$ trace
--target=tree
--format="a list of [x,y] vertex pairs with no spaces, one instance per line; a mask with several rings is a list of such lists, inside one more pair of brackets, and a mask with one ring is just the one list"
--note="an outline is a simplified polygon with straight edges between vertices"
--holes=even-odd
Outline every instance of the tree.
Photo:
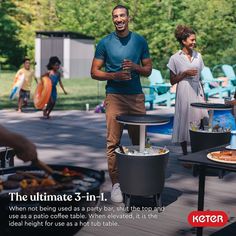
[[25,48],[25,54],[33,60],[34,58],[35,31],[42,31],[47,30],[47,31],[59,29],[59,25],[58,18],[56,14],[56,0],[15,0],[16,8],[17,6],[17,11],[15,15],[15,19],[18,23],[19,29],[19,34],[18,39],[19,37],[21,47]]
[[1,62],[3,68],[6,67],[6,68],[10,66],[14,68],[18,67],[21,64],[22,60],[22,56],[24,53],[24,48],[20,46],[19,35],[19,26],[17,22],[14,18],[15,9],[16,7],[13,1],[7,0],[3,0],[1,1],[0,2],[0,30],[1,34],[0,47],[0,64]]
[[129,8],[131,17],[130,29],[143,35],[147,40],[149,45],[154,67],[165,72],[169,57],[179,49],[179,45],[174,36],[175,27],[179,24],[186,24],[193,28],[197,33],[197,48],[202,54],[206,65],[211,66],[221,63],[236,64],[236,10],[236,0],[211,0],[207,1],[203,0],[194,1],[190,0],[128,0],[99,0],[95,1],[79,0],[4,0],[0,1],[1,5],[0,10],[0,31],[4,36],[4,41],[0,41],[1,59],[13,65],[20,64],[13,58],[22,58],[25,54],[34,59],[34,47],[35,31],[44,30],[51,30],[74,31],[95,37],[96,42],[106,35],[113,31],[114,27],[111,18],[111,12],[116,4],[123,4]]
[[236,36],[236,1],[226,0],[213,0],[209,1],[201,0],[195,2],[188,0],[186,0],[186,4],[190,7],[183,13],[183,22],[187,23],[193,27],[197,32],[198,46],[203,55],[204,60],[206,65],[213,66],[218,64],[227,63],[232,64],[236,62],[236,53],[234,49],[236,45],[235,34]]

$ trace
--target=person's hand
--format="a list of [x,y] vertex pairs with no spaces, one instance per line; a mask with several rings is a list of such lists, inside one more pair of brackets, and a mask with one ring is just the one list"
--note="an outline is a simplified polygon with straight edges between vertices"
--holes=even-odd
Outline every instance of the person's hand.
[[137,65],[130,60],[126,59],[124,59],[124,61],[122,63],[122,69],[125,70],[130,71],[135,70]]
[[18,158],[24,161],[24,162],[37,160],[37,153],[36,146],[29,140],[23,136],[19,134],[11,132],[2,126],[0,124],[0,144],[4,146],[8,146],[14,149],[15,152]]
[[69,95],[68,94],[65,90],[64,93],[65,95]]
[[14,146],[14,149],[16,153],[17,157],[25,162],[30,161],[34,161],[38,159],[36,147],[32,142],[25,138],[21,136],[20,139],[18,139],[19,142],[15,148]]
[[235,105],[236,104],[236,100],[225,100],[225,104],[228,105]]
[[184,78],[187,77],[192,77],[197,75],[198,74],[198,70],[196,69],[191,69],[187,70],[182,73]]
[[43,80],[41,78],[37,81],[37,85],[43,85]]
[[131,78],[130,72],[128,71],[117,71],[119,72],[115,72],[115,76],[114,80],[117,81],[124,81],[132,79]]

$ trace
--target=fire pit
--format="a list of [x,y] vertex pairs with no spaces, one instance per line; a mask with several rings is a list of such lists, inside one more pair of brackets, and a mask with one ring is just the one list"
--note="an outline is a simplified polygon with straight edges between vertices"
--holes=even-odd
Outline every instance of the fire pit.
[[169,155],[169,151],[165,148],[155,147],[145,148],[145,129],[147,125],[159,125],[168,123],[170,121],[167,119],[159,116],[151,115],[125,115],[117,117],[118,122],[127,124],[132,125],[140,125],[140,146],[132,146],[125,149],[123,153],[120,148],[117,148],[116,151],[118,167],[118,171],[120,186],[125,198],[125,206],[130,212],[130,203],[132,195],[141,196],[146,196],[153,195],[155,201],[158,207],[162,205],[161,200],[161,194],[163,190],[164,186],[165,178],[165,171],[168,160]]
[[[92,207],[96,206],[101,196],[100,193],[100,187],[104,180],[104,172],[80,167],[70,166],[66,167],[71,171],[67,173],[77,173],[77,175],[71,178],[71,180],[65,183],[61,183],[43,188],[36,185],[35,189],[32,186],[28,188],[18,187],[11,189],[7,188],[0,191],[0,235],[45,235],[54,233],[58,235],[73,235],[80,230],[88,220],[88,212],[82,208]],[[39,180],[45,173],[35,167],[29,166],[20,166],[2,170],[0,177],[4,182],[9,184],[11,178],[19,179],[20,174],[16,175],[16,173],[21,173],[25,176],[36,176],[34,181]],[[28,196],[27,201],[12,199],[11,193],[20,196]],[[50,165],[54,170],[61,171],[65,168],[65,166],[59,165]],[[25,215],[26,218],[13,218],[20,214]],[[33,180],[25,180],[32,185]],[[54,198],[59,200],[49,200],[49,197]],[[19,212],[19,209],[28,209],[21,212]],[[46,225],[46,221],[51,223],[51,225]],[[24,180],[21,180],[20,185],[21,186]],[[32,195],[35,199],[31,199]],[[72,200],[68,200],[70,196]],[[14,223],[9,223],[14,221]]]

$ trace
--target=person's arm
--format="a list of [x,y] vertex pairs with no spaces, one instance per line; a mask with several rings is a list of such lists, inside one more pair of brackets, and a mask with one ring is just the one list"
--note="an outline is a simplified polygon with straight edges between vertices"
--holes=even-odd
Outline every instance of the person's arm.
[[192,77],[197,75],[198,71],[195,69],[190,69],[185,71],[181,73],[180,73],[177,75],[175,75],[170,69],[170,81],[171,85],[173,85],[179,82],[187,77]]
[[103,60],[94,58],[92,63],[91,70],[91,77],[96,80],[104,81],[109,80],[129,80],[130,78],[130,73],[127,71],[109,72],[105,72],[101,70],[103,66],[104,62]]
[[234,105],[235,107],[236,103],[236,99],[229,101],[225,101],[225,104],[230,105]]
[[38,81],[35,75],[34,74],[34,79],[36,83],[37,85],[38,83]]
[[142,65],[139,65],[134,63],[130,60],[126,60],[122,63],[122,67],[124,70],[135,71],[141,75],[142,76],[146,76],[146,77],[150,75],[152,70],[152,62],[150,58],[147,58],[142,60]]
[[25,162],[30,161],[34,161],[38,159],[37,156],[37,152],[36,147],[33,143],[23,136],[16,133],[11,132],[2,126],[0,126],[0,143],[1,145],[10,147],[14,149],[16,153],[17,157]]
[[33,69],[32,72],[32,76],[36,83],[37,85],[38,83],[38,81],[35,75],[35,71]]
[[68,95],[67,94],[66,90],[65,90],[62,82],[60,78],[59,80],[59,84],[64,93],[64,94]]
[[13,84],[17,81],[19,76],[23,73],[21,70],[22,69],[18,70],[16,74],[15,75],[14,79]]

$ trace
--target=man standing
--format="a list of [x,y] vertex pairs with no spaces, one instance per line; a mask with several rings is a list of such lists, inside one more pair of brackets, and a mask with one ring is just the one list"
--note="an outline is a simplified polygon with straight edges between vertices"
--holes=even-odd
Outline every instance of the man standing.
[[[115,28],[115,32],[113,32],[101,40],[97,46],[91,69],[91,75],[93,79],[104,81],[107,80],[106,91],[106,98],[105,102],[106,110],[107,136],[107,148],[108,170],[112,183],[111,200],[114,202],[123,202],[123,197],[120,188],[117,172],[117,167],[115,150],[120,143],[121,136],[123,131],[123,125],[118,123],[116,120],[116,116],[123,114],[145,114],[145,98],[141,88],[140,76],[148,76],[151,74],[152,64],[149,54],[148,46],[146,40],[141,36],[128,30],[128,26],[130,19],[128,10],[125,6],[117,5],[112,12],[112,18]],[[128,132],[134,146],[139,144],[139,129],[135,126],[128,126]],[[105,67],[105,71],[101,70],[104,65]]]
[[18,106],[18,112],[21,112],[23,104],[26,106],[27,106],[28,99],[30,98],[30,94],[31,86],[33,78],[34,78],[37,84],[37,80],[34,75],[34,71],[30,68],[30,60],[29,58],[25,58],[23,62],[23,68],[17,71],[15,78],[17,78],[21,75],[24,74],[24,82],[22,87],[19,93]]

